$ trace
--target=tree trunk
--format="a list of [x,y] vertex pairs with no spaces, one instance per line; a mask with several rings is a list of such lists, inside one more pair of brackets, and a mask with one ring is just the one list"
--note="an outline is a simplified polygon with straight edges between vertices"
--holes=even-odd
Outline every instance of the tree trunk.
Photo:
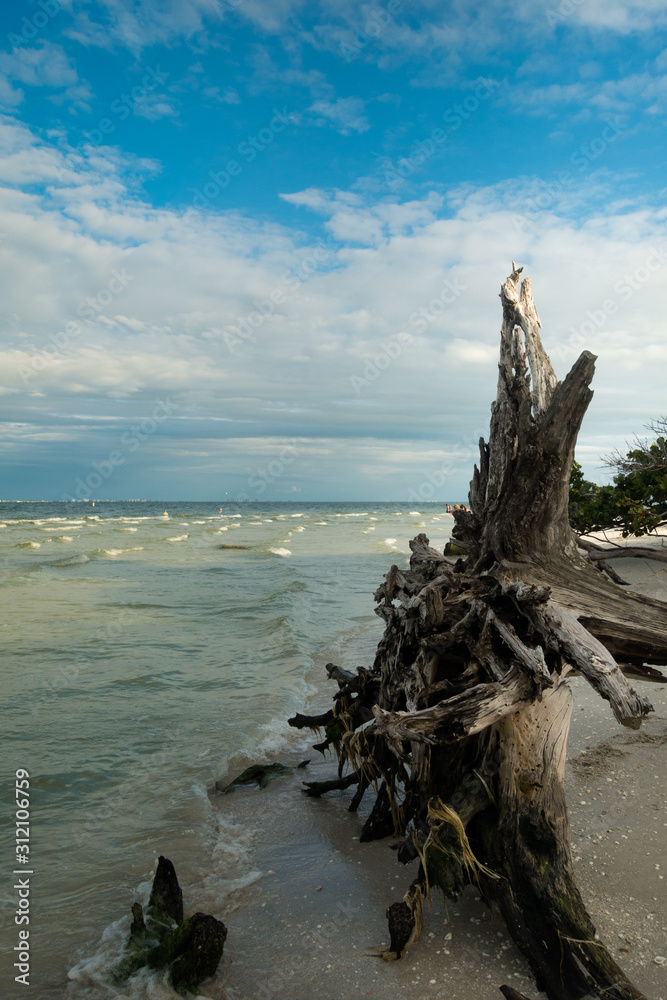
[[[386,625],[372,668],[353,675],[329,664],[328,673],[338,681],[332,721],[327,720],[342,775],[346,765],[355,776],[354,808],[372,784],[379,792],[360,839],[367,840],[393,832],[405,835],[398,860],[420,859],[420,871],[402,900],[388,909],[393,956],[400,957],[420,932],[423,895],[435,884],[448,896],[456,899],[467,884],[475,884],[501,910],[509,930],[550,1000],[589,998],[642,1000],[597,937],[574,880],[563,778],[572,698],[566,676],[578,670],[610,705],[619,723],[636,728],[651,706],[630,687],[614,656],[629,664],[667,661],[667,605],[621,589],[581,555],[568,521],[568,486],[577,433],[590,400],[595,357],[585,351],[560,384],[541,343],[529,278],[520,283],[521,269],[514,268],[501,290],[503,313],[498,386],[488,446],[482,439],[470,491],[470,511],[456,511],[455,538],[468,554],[453,567],[422,535],[413,540],[409,572],[392,566],[375,596]],[[504,986],[505,996],[520,996]]]
[[478,573],[491,568],[496,576],[533,583],[549,583],[555,601],[574,611],[589,631],[601,639],[611,651],[628,661],[664,662],[667,643],[667,618],[663,602],[627,592],[621,600],[616,586],[595,570],[589,559],[581,558],[568,519],[569,479],[579,427],[593,394],[588,387],[593,377],[595,357],[585,350],[562,383],[558,383],[539,336],[540,324],[528,278],[519,286],[520,269],[514,269],[502,288],[503,319],[497,396],[492,408],[490,444],[480,441],[480,470],[476,468],[470,490],[470,512],[455,512],[456,525],[453,535],[469,554],[469,572]]
[[168,969],[169,979],[176,992],[186,995],[198,993],[198,984],[215,973],[222,956],[227,933],[226,925],[214,917],[200,912],[184,919],[182,894],[173,864],[169,859],[160,856],[150,895],[145,921],[141,904],[135,902],[132,907],[133,918],[124,956],[113,971],[112,979],[115,985],[120,985],[142,968]]

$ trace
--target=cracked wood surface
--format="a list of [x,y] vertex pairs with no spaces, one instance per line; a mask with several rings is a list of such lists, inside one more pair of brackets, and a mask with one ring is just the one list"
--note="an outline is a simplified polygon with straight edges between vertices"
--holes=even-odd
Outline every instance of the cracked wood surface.
[[372,666],[352,674],[330,664],[326,670],[339,686],[327,735],[339,758],[339,778],[330,787],[357,784],[351,809],[374,787],[376,798],[359,840],[366,841],[394,833],[404,838],[396,854],[401,862],[420,859],[420,872],[388,912],[394,958],[415,945],[422,922],[423,893],[433,884],[455,899],[469,881],[500,908],[510,932],[550,1000],[644,1000],[598,940],[574,880],[563,776],[572,697],[566,677],[577,670],[609,704],[618,722],[636,729],[652,706],[631,687],[614,657],[630,664],[667,661],[667,605],[622,589],[582,556],[568,521],[569,477],[578,430],[590,400],[595,358],[585,351],[560,383],[541,343],[539,319],[530,284],[515,265],[501,290],[503,316],[497,395],[492,407],[489,442],[480,441],[480,460],[470,486],[470,511],[456,511],[454,536],[468,555],[453,565],[420,534],[411,541],[410,569],[391,566],[374,597],[386,626]]

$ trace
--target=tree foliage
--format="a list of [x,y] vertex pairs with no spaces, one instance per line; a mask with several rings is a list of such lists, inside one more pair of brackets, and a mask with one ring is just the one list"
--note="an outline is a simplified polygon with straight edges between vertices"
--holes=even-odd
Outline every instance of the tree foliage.
[[667,441],[665,437],[667,433],[667,417],[661,417],[647,425],[656,437],[652,442],[636,438],[632,449],[624,456],[617,450],[602,461],[607,466],[615,469],[620,473],[629,474],[647,471],[653,471],[665,473],[667,469]]
[[612,484],[601,486],[585,479],[580,464],[574,462],[571,474],[569,512],[571,525],[579,534],[610,528],[621,530],[623,537],[644,535],[656,529],[667,517],[667,438],[667,418],[663,417],[648,426],[657,435],[654,441],[635,440],[633,447],[624,456],[618,451],[605,459],[605,464],[617,470]]

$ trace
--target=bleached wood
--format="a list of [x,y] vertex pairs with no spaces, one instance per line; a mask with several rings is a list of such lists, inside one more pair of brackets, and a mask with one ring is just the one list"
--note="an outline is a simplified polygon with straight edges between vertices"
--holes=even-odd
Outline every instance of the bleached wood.
[[558,642],[563,653],[602,697],[609,701],[617,720],[630,728],[639,728],[642,718],[652,710],[652,706],[632,688],[606,647],[587,631],[572,612],[550,601],[540,612],[550,631]]
[[659,561],[667,562],[667,549],[638,545],[626,545],[605,547],[594,543],[577,535],[576,541],[579,547],[586,549],[590,560],[595,561],[605,561],[609,559],[626,558],[641,558]]
[[454,535],[468,555],[452,566],[423,534],[412,540],[409,571],[392,565],[375,596],[385,628],[372,668],[357,671],[357,680],[330,665],[329,674],[337,679],[336,722],[347,719],[350,729],[337,743],[341,772],[347,764],[361,777],[353,808],[373,781],[380,791],[359,839],[368,841],[393,831],[406,837],[398,852],[400,861],[419,857],[423,866],[401,901],[389,908],[391,932],[398,956],[416,938],[426,880],[455,899],[470,880],[498,905],[512,934],[550,1000],[644,1000],[598,940],[574,880],[563,776],[572,697],[566,677],[577,670],[610,705],[619,723],[637,728],[652,706],[631,687],[613,656],[620,653],[624,664],[667,661],[667,605],[617,587],[581,554],[568,520],[569,476],[579,427],[590,401],[595,358],[585,351],[560,383],[542,344],[539,319],[529,280],[515,264],[501,288],[502,322],[497,394],[491,410],[489,441],[480,440],[480,459],[470,486],[469,511],[456,511]]

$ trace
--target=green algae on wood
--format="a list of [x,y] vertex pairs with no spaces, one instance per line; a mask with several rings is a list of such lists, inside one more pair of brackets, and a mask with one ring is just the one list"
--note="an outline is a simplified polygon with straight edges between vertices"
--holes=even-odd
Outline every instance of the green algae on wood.
[[[581,555],[568,520],[568,483],[578,431],[590,400],[595,358],[585,350],[561,383],[543,347],[530,282],[516,266],[501,288],[502,322],[498,384],[488,443],[481,439],[479,466],[474,468],[467,509],[455,510],[453,540],[467,556],[453,564],[421,534],[411,541],[410,569],[391,566],[375,595],[376,612],[386,623],[372,666],[349,671],[328,663],[327,674],[339,683],[331,716],[295,717],[289,724],[318,730],[326,719],[326,740],[317,749],[333,744],[339,764],[337,789],[350,773],[356,780],[355,809],[364,790],[377,796],[359,838],[360,842],[393,834],[402,837],[396,858],[404,864],[419,857],[419,872],[402,899],[387,910],[392,958],[400,958],[419,936],[425,894],[436,884],[454,899],[468,883],[474,885],[488,904],[499,908],[511,935],[550,1000],[639,1000],[643,996],[628,980],[595,933],[574,880],[564,774],[572,698],[567,679],[576,669],[607,702],[622,725],[636,729],[652,706],[627,684],[622,667],[664,662],[667,655],[667,604],[621,589]],[[520,994],[504,986],[507,1000],[523,1000]]]
[[[217,782],[215,786],[217,791],[224,793],[232,792],[241,787],[257,784],[263,789],[273,780],[283,775],[288,774],[295,770],[294,766],[274,762],[269,764],[255,764],[248,767],[230,783],[224,784]],[[296,768],[305,768],[310,761],[306,760],[300,763]]]
[[200,912],[183,920],[182,894],[173,864],[167,859],[160,855],[145,918],[140,903],[135,903],[132,908],[133,919],[125,955],[114,971],[112,978],[115,984],[121,984],[142,968],[168,969],[170,982],[176,991],[185,995],[198,992],[199,984],[206,978],[214,974],[222,956],[227,933],[225,925],[214,917]]

